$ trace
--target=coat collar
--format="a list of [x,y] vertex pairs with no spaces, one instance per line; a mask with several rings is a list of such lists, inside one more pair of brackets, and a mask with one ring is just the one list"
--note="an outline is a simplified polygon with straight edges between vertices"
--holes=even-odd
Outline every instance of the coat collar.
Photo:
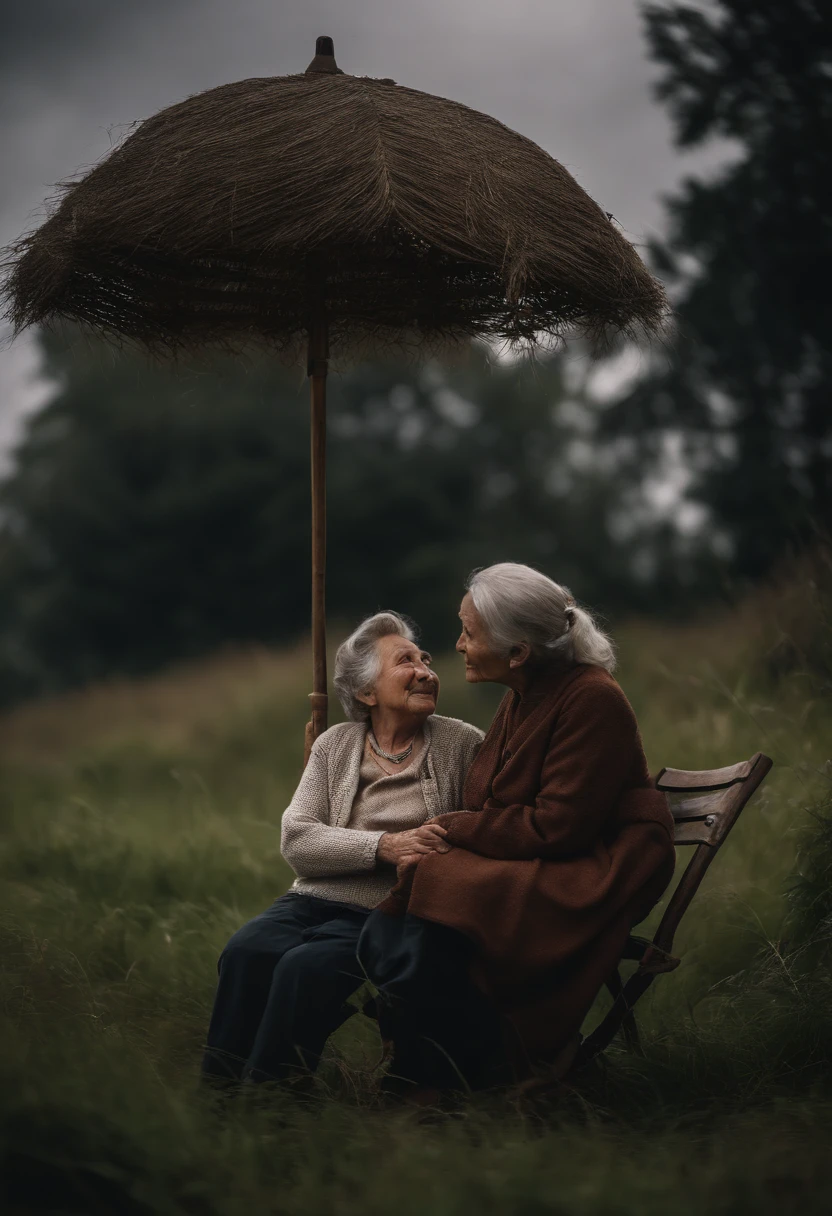
[[548,703],[560,692],[579,676],[586,668],[586,664],[576,664],[569,667],[540,667],[535,671],[531,681],[523,694],[513,693],[509,708],[510,719],[515,726],[525,721],[532,712],[544,702]]

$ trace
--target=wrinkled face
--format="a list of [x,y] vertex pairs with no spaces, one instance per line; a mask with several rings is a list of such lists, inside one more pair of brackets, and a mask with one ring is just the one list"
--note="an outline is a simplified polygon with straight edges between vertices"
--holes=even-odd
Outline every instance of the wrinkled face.
[[465,657],[466,681],[471,682],[481,682],[486,681],[505,682],[511,671],[508,657],[496,654],[486,634],[485,628],[469,592],[462,601],[459,614],[462,625],[462,632],[456,644],[456,650]]
[[439,692],[439,680],[431,668],[431,655],[417,645],[398,635],[389,635],[378,640],[377,649],[381,665],[373,691],[360,698],[365,704],[385,711],[426,718],[435,711]]

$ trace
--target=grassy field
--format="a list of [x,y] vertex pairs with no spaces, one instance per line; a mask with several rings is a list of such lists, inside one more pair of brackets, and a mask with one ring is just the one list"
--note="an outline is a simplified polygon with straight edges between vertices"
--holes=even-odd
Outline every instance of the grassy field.
[[[379,1046],[372,1024],[356,1016],[329,1047],[316,1106],[241,1107],[223,1120],[195,1094],[195,1069],[212,999],[216,957],[228,935],[285,889],[291,876],[279,855],[279,819],[299,772],[309,657],[306,652],[231,654],[140,683],[98,688],[20,709],[0,721],[2,926],[2,1106],[10,1212],[380,1214],[455,1213],[774,1213],[791,1204],[813,1214],[832,1208],[832,1169],[827,1150],[832,1128],[832,983],[826,938],[832,919],[832,636],[828,625],[830,570],[821,554],[733,609],[686,628],[634,622],[618,631],[622,683],[638,712],[651,766],[710,767],[766,751],[777,765],[713,866],[677,940],[683,967],[657,983],[641,1006],[646,1058],[637,1060],[617,1048],[546,1111],[533,1116],[494,1096],[479,1098],[452,1121],[423,1126],[411,1112],[380,1112],[372,1100]],[[440,709],[485,725],[495,705],[494,689],[467,689],[452,655],[436,664],[444,683]],[[442,638],[425,642],[441,654]]]

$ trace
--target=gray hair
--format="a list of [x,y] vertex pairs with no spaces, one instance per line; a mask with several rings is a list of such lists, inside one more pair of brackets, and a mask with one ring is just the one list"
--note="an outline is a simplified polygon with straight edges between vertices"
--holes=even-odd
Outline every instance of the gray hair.
[[381,660],[377,646],[378,641],[385,636],[398,635],[412,642],[416,642],[416,630],[408,619],[393,611],[383,611],[365,619],[339,647],[336,653],[333,683],[340,701],[348,718],[354,721],[367,721],[370,715],[370,707],[358,699],[359,695],[371,692],[380,672]]
[[569,665],[576,663],[596,665],[611,672],[615,666],[615,654],[612,641],[596,624],[590,612],[576,604],[569,590],[531,567],[514,563],[500,563],[474,572],[468,580],[467,587],[491,642],[500,653],[507,655],[513,646],[524,642],[529,645],[533,656],[539,660],[556,660]]

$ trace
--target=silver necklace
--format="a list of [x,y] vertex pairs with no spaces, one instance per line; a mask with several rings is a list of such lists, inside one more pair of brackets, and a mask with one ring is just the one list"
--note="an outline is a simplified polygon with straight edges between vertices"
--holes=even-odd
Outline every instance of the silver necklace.
[[395,764],[400,764],[409,757],[412,752],[416,736],[414,736],[409,745],[404,751],[393,754],[387,752],[381,748],[376,739],[372,730],[368,730],[368,737],[371,747],[375,753],[389,762]]

